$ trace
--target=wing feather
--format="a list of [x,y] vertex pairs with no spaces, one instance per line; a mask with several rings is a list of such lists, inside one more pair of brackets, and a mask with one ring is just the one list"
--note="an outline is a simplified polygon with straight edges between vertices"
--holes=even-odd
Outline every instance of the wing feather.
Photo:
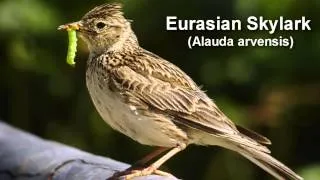
[[[232,134],[239,133],[235,126],[216,106],[211,99],[206,96],[190,78],[177,67],[170,63],[164,60],[160,61],[159,57],[149,56],[146,53],[147,57],[139,57],[144,59],[144,61],[138,59],[134,62],[140,64],[136,65],[132,63],[113,68],[110,73],[113,77],[114,81],[113,81],[121,92],[121,94],[125,94],[127,98],[131,96],[138,99],[143,103],[148,105],[150,109],[155,109],[165,114],[169,114],[174,117],[173,121],[197,128],[202,127],[207,130],[212,128],[214,132],[220,132],[226,134]],[[148,66],[150,68],[146,59],[150,60],[150,63],[155,67],[151,70],[147,70]]]

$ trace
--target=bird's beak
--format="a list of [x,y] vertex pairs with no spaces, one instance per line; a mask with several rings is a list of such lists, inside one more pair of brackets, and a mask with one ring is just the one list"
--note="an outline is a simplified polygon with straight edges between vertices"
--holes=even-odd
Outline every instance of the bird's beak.
[[67,23],[69,24],[60,25],[58,28],[58,30],[76,30],[76,31],[81,29],[82,25],[82,22],[80,21],[76,21],[78,22]]

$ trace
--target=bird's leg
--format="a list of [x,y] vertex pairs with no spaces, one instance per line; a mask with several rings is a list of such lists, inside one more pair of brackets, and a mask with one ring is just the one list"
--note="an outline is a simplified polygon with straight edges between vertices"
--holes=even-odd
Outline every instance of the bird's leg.
[[154,158],[157,156],[158,156],[165,151],[169,149],[168,147],[158,147],[158,148],[147,155],[138,161],[133,164],[129,169],[132,169],[136,167],[141,167],[145,165],[145,164],[149,162]]
[[157,170],[160,166],[173,156],[184,149],[186,147],[184,146],[178,146],[172,149],[159,159],[155,162],[149,166],[141,170],[133,170],[131,173],[124,176],[124,179],[131,179],[135,177],[137,177],[149,175],[154,173],[155,174],[167,176],[171,174],[167,173]]
[[[153,159],[157,156],[158,156],[165,151],[169,149],[168,147],[158,147],[158,148],[147,155],[133,164],[133,165],[125,170],[114,174],[111,179],[114,177],[119,177],[127,174],[131,174],[132,172],[132,171],[141,169],[145,168],[146,163],[150,162]],[[162,175],[166,175],[169,174],[161,171],[157,171],[156,174]]]

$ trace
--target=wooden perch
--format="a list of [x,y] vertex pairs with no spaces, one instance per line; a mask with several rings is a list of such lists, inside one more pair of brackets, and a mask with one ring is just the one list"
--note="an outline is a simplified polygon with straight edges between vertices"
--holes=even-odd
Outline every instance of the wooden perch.
[[[110,177],[116,172],[124,170],[129,167],[129,165],[118,161],[84,152],[78,149],[55,142],[42,139],[33,135],[17,129],[6,124],[0,121],[0,180],[7,180],[17,179],[30,180],[28,179],[37,180],[47,179],[58,180],[85,180],[89,179],[96,180],[104,180]],[[176,179],[174,178],[164,177],[153,175],[138,178],[136,179],[145,180],[153,180]]]

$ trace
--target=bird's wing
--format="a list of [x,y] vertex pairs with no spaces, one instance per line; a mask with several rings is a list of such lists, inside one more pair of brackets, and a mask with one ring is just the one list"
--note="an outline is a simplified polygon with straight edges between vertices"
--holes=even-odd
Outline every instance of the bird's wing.
[[141,75],[150,76],[177,86],[179,86],[195,90],[198,90],[198,87],[192,79],[188,76],[179,68],[173,64],[154,54],[150,52],[143,49],[142,51],[144,52],[135,54],[135,58],[134,61],[125,61],[127,66],[128,66],[133,70]]
[[150,110],[166,114],[172,116],[174,122],[213,133],[234,134],[238,132],[235,126],[218,108],[211,99],[207,97],[205,93],[201,91],[191,79],[177,67],[170,63],[152,54],[143,53],[139,56],[135,56],[135,61],[110,69],[111,80],[112,79],[111,85],[118,89],[125,98],[132,103],[142,103]]

